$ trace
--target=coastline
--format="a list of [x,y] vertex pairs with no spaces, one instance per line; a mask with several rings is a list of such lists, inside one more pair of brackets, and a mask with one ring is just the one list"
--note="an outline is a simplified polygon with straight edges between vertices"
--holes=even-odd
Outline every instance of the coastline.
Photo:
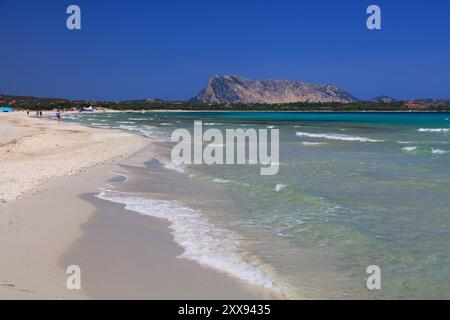
[[[140,216],[125,210],[123,206],[94,198],[99,188],[125,170],[123,164],[141,166],[144,161],[152,159],[153,149],[150,141],[134,134],[64,123],[58,128],[53,122],[29,118],[23,112],[0,117],[3,129],[14,127],[14,131],[0,140],[0,151],[8,156],[0,160],[7,166],[0,177],[8,187],[2,190],[2,201],[0,205],[0,241],[1,245],[0,294],[1,299],[173,299],[265,299],[282,298],[269,290],[249,284],[195,262],[176,258],[183,251],[173,240],[166,221],[160,219]],[[73,264],[80,265],[82,274],[82,290],[67,290],[66,285],[66,267]],[[13,174],[18,178],[12,181],[7,180]],[[58,170],[45,170],[51,167]]]
[[169,230],[169,222],[162,219],[136,214],[125,209],[123,205],[96,198],[93,194],[85,194],[80,198],[97,208],[94,213],[82,227],[83,236],[73,243],[60,260],[60,264],[64,266],[75,264],[79,265],[82,270],[87,270],[83,275],[83,290],[90,299],[154,299],[158,300],[187,299],[191,300],[204,299],[229,299],[238,300],[253,299],[257,300],[268,299],[283,299],[280,295],[256,285],[250,284],[213,269],[201,265],[191,260],[177,258],[184,250],[173,241],[173,237]]
[[[250,109],[246,110],[242,109],[231,110],[215,109],[195,109],[191,110],[185,109],[149,109],[143,111],[148,112],[160,112],[164,113],[171,112],[185,112],[194,113],[217,112],[222,112],[226,113],[233,112],[247,112],[270,113],[312,113],[450,113],[450,110],[384,110],[374,110],[370,109],[358,110],[343,110],[339,111],[335,110],[293,110],[266,110]],[[119,112],[132,113],[142,113],[142,110],[135,110],[131,109],[127,110],[117,110],[111,109],[106,112]]]

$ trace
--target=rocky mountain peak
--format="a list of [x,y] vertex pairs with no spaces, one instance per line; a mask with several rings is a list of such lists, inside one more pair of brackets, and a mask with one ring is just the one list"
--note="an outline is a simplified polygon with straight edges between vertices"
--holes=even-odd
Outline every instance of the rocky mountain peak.
[[253,80],[234,75],[216,75],[209,79],[207,86],[195,97],[190,100],[194,102],[211,104],[240,103],[245,103],[254,104],[258,103],[265,104],[277,104],[299,102],[340,102],[344,103],[353,102],[357,100],[356,98],[332,84],[315,84],[295,81],[283,80]]

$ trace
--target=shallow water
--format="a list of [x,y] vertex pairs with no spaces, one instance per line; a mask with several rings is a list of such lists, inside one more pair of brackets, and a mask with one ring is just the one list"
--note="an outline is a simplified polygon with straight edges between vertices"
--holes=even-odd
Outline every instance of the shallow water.
[[[175,240],[185,248],[183,256],[248,281],[280,291],[289,297],[366,298],[450,298],[450,113],[301,113],[235,112],[148,112],[144,113],[100,113],[73,115],[71,121],[79,121],[93,126],[133,131],[148,137],[161,137],[167,141],[175,128],[192,129],[194,120],[202,120],[206,128],[280,128],[280,170],[276,176],[261,176],[257,165],[175,166],[161,158],[159,162],[153,162],[144,170],[131,170],[129,180],[101,193],[101,197],[127,204],[130,210],[170,219]],[[375,292],[366,289],[366,268],[370,265],[379,265],[382,273],[382,289]]]

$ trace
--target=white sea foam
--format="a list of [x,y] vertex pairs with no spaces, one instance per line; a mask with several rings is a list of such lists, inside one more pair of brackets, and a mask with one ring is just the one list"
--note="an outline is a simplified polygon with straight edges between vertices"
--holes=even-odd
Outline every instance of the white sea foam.
[[296,135],[300,137],[319,138],[334,140],[350,141],[367,142],[382,142],[385,140],[379,140],[371,139],[364,137],[353,136],[340,134],[319,134],[303,132],[296,132]]
[[286,188],[288,186],[285,184],[279,183],[274,187],[273,191],[278,192],[279,192]]
[[105,128],[109,127],[109,126],[103,123],[99,123],[93,122],[94,123],[90,123],[90,125],[100,127],[105,127]]
[[220,178],[216,178],[212,180],[214,181],[214,182],[222,184],[227,183],[231,182],[230,181],[230,180]]
[[411,152],[416,151],[417,147],[418,146],[413,146],[409,147],[403,147],[402,150],[407,152]]
[[268,288],[281,292],[283,290],[275,285],[270,275],[265,273],[257,266],[249,262],[245,259],[243,254],[239,252],[239,237],[232,231],[217,227],[212,224],[204,217],[200,211],[192,209],[182,204],[175,201],[157,200],[141,197],[126,193],[119,192],[109,189],[102,189],[96,197],[125,205],[126,209],[145,215],[166,219],[171,223],[170,228],[175,240],[185,251],[178,257],[188,259],[229,274],[240,279]]
[[435,133],[446,132],[450,132],[450,128],[421,128],[417,130],[420,132],[426,132]]
[[396,141],[400,144],[410,144],[414,142],[406,141]]
[[436,149],[432,147],[431,150],[432,154],[443,154],[450,153],[450,151],[448,151],[440,149]]
[[142,126],[144,127],[139,127],[139,131],[145,136],[147,137],[151,137],[153,132],[154,126]]
[[302,142],[302,145],[307,146],[314,146],[326,144],[327,143],[321,142]]
[[125,130],[134,131],[139,131],[138,127],[134,126],[124,125],[120,125],[117,127]]
[[128,120],[133,121],[142,121],[153,120],[153,118],[130,118],[132,117],[128,118]]
[[118,121],[115,123],[120,124],[135,124],[135,122],[131,121]]
[[142,126],[144,127],[133,126],[121,124],[118,128],[130,131],[137,131],[141,133],[143,135],[147,137],[151,137],[152,131],[148,130],[153,128],[155,127],[149,126]]
[[175,171],[181,173],[186,173],[185,167],[181,165],[174,164],[173,162],[167,162],[164,166],[164,168],[170,170]]

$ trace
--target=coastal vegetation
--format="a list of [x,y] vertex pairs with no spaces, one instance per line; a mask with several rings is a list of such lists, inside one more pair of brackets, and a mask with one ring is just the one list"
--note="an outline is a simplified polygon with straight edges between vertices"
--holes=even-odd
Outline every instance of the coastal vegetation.
[[113,101],[73,100],[54,98],[42,98],[27,96],[0,95],[0,106],[9,106],[16,109],[29,110],[75,109],[86,108],[92,106],[97,109],[130,110],[182,110],[203,111],[214,110],[237,111],[410,111],[450,111],[450,100],[443,100],[427,99],[411,101],[394,101],[390,102],[374,101],[358,101],[345,103],[331,102],[301,102],[277,104],[247,104],[243,103],[229,104],[208,104],[189,101],[171,101],[156,99]]

